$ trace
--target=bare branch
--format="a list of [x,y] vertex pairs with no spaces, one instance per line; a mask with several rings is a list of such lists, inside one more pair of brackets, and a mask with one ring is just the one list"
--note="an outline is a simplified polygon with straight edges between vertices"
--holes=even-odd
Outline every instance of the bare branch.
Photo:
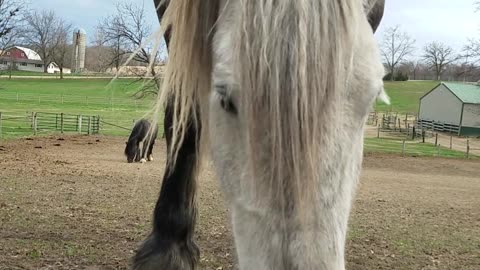
[[58,66],[60,70],[60,79],[63,79],[63,70],[67,61],[67,56],[70,51],[70,47],[69,38],[73,27],[71,23],[67,23],[62,19],[58,19],[57,24],[54,30],[53,37],[53,43],[51,47],[51,52],[50,52],[52,59]]
[[426,45],[424,48],[423,60],[424,60],[428,67],[434,71],[436,75],[436,79],[440,80],[443,73],[448,65],[458,60],[459,56],[454,53],[453,49],[449,46],[440,42],[435,41]]
[[58,18],[53,10],[48,11],[44,10],[39,12],[35,11],[28,13],[25,17],[26,26],[24,30],[24,38],[26,43],[39,54],[42,59],[44,66],[44,71],[46,74],[48,64],[52,61],[54,45],[55,43],[55,33],[59,24],[60,24],[60,19]]
[[412,54],[415,48],[414,47],[415,40],[414,40],[406,33],[401,31],[399,26],[395,26],[386,29],[384,34],[383,41],[381,45],[381,53],[384,61],[387,67],[390,72],[393,81],[394,75],[393,77],[397,65],[401,63],[406,60],[406,58]]
[[[146,22],[146,16],[144,7],[130,3],[118,3],[115,14],[104,19],[98,28],[101,33],[102,43],[111,49],[111,62],[118,72],[121,64],[123,64],[123,60],[131,56],[133,57],[133,64],[145,67],[148,67],[153,58],[154,65],[148,71],[149,75],[154,76],[154,85],[159,86],[159,81],[154,67],[160,63],[159,54],[150,47],[146,46],[147,38],[152,35],[152,26]],[[142,78],[145,74],[134,74]],[[149,85],[147,88],[151,88]]]

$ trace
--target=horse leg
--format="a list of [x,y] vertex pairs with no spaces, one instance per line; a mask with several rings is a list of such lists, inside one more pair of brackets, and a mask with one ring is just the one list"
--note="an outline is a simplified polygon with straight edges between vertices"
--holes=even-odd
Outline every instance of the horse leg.
[[[196,190],[197,152],[199,134],[200,130],[190,124],[179,150],[174,167],[170,165],[173,161],[168,157],[160,193],[154,212],[153,230],[134,256],[133,269],[143,270],[152,269],[171,269],[186,270],[195,269],[199,259],[199,250],[193,239],[196,218],[195,195]],[[168,150],[172,143],[173,105],[169,102],[166,108],[164,126]]]
[[145,138],[142,142],[141,140],[139,147],[138,146],[139,152],[139,159],[140,163],[144,163],[146,162],[145,155],[145,151],[146,143]]
[[147,154],[147,160],[149,161],[153,161],[153,147],[155,143],[155,138],[153,137],[150,142]]

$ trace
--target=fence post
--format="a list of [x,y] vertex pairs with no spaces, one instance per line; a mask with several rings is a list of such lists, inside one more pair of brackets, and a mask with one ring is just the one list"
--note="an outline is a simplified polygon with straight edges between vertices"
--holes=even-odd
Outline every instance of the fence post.
[[435,146],[439,145],[438,144],[438,133],[436,133],[435,136]]
[[97,134],[100,134],[100,123],[101,119],[100,121],[100,117],[101,116],[97,115]]
[[57,112],[55,119],[55,131],[59,130],[58,129],[58,114]]
[[81,135],[82,129],[82,116],[81,113],[78,117],[77,124],[77,130]]
[[377,128],[377,138],[380,138],[380,125],[378,125]]
[[450,135],[450,149],[452,149],[452,145],[453,135]]
[[33,125],[34,135],[37,135],[37,113],[35,112],[33,116]]
[[[61,132],[63,135],[64,131],[64,115],[65,114],[61,113],[60,126],[61,124]],[[63,94],[62,96],[62,101],[63,99]]]
[[406,155],[405,154],[406,141],[404,139],[402,142],[402,156]]
[[88,127],[87,132],[89,136],[91,133],[91,116],[88,116]]
[[467,138],[467,143],[466,156],[467,160],[469,158],[469,154],[470,150],[469,140]]
[[425,133],[426,133],[424,129],[422,127],[422,143],[425,143]]
[[415,125],[413,125],[412,130],[412,140],[415,140],[416,134],[416,129]]

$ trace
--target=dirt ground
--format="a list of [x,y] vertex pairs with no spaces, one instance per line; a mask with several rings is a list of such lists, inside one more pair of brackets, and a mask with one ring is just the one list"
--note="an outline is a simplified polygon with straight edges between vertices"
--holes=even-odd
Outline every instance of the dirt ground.
[[[0,269],[127,269],[134,250],[150,230],[152,212],[158,193],[164,165],[165,144],[160,139],[155,148],[155,161],[145,164],[127,164],[122,154],[124,138],[78,137],[55,137],[12,140],[0,143]],[[431,158],[407,158],[385,155],[366,156],[361,182],[352,214],[347,247],[347,269],[480,269],[480,161]],[[230,224],[212,170],[207,168],[200,176],[199,195],[199,222],[196,235],[201,251],[201,269],[235,269],[235,254]]]

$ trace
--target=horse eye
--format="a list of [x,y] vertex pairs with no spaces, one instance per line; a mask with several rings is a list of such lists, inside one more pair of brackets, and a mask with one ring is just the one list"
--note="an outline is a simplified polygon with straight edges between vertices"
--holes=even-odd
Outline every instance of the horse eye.
[[229,86],[225,85],[216,85],[215,87],[220,99],[220,105],[226,112],[237,115],[238,112],[236,107],[232,99],[228,94],[227,87]]

